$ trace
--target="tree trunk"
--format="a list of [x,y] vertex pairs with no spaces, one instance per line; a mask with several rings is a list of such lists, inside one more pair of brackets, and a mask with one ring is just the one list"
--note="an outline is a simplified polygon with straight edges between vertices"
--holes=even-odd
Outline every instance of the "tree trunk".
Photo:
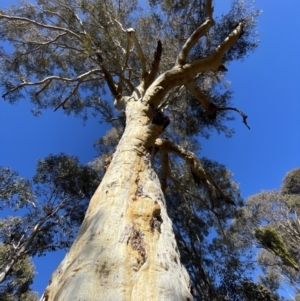
[[179,255],[172,227],[172,223],[167,215],[166,206],[160,183],[151,163],[151,147],[162,130],[161,127],[152,123],[154,113],[150,106],[132,98],[126,105],[126,128],[104,177],[100,185],[92,198],[83,223],[76,239],[63,261],[53,275],[44,295],[44,300],[51,301],[80,301],[108,300],[112,301],[133,300],[139,301],[154,300],[193,300],[192,296],[189,290],[189,278],[185,269],[181,264]]

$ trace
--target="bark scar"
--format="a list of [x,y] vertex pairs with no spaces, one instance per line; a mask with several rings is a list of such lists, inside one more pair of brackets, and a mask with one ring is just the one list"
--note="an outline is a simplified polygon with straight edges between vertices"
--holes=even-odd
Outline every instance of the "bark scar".
[[137,251],[139,255],[139,258],[137,258],[139,264],[142,265],[147,259],[146,246],[144,240],[144,233],[140,230],[136,228],[134,224],[133,225],[130,237],[129,238],[132,249]]

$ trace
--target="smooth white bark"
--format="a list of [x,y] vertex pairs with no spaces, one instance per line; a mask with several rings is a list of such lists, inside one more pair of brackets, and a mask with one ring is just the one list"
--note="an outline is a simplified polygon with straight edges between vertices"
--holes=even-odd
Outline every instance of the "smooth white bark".
[[165,201],[158,178],[152,167],[150,153],[148,146],[152,144],[161,130],[158,126],[151,124],[151,107],[132,100],[126,107],[127,123],[126,129],[103,179],[91,201],[83,223],[76,240],[63,261],[53,275],[50,283],[44,295],[44,300],[53,301],[68,301],[83,300],[87,301],[156,300],[193,300],[189,288],[189,278],[181,263],[172,227],[172,223],[167,214]]

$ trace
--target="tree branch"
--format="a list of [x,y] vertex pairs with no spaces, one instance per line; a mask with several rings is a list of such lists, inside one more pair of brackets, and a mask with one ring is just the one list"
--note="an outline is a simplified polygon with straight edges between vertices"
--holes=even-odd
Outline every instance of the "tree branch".
[[65,108],[64,106],[66,103],[72,96],[73,95],[76,93],[81,83],[79,81],[76,85],[65,99],[64,101],[57,106],[54,110],[55,111],[59,109],[61,107]]
[[186,85],[186,86],[191,93],[201,102],[201,104],[207,112],[210,117],[215,118],[216,116],[216,112],[217,108],[214,104],[209,101],[205,93],[202,92],[196,85],[194,81],[187,84]]
[[248,124],[247,125],[247,120],[245,120],[249,117],[240,110],[236,108],[232,107],[218,107],[215,109],[219,111],[222,110],[232,110],[237,112],[242,116],[243,120],[243,122],[250,131],[250,128]]
[[176,86],[186,84],[192,82],[197,74],[201,72],[214,71],[218,71],[218,69],[222,64],[222,58],[226,51],[236,43],[239,38],[242,31],[243,24],[240,22],[236,29],[234,29],[216,49],[213,53],[208,56],[186,64],[182,66],[176,65],[170,70],[167,71],[160,75],[150,86],[147,90],[143,98],[143,101],[153,105],[153,107],[157,108],[164,97],[170,90]]
[[144,54],[140,45],[135,34],[135,30],[132,28],[130,28],[126,30],[128,36],[131,37],[134,43],[137,53],[138,56],[140,60],[141,64],[142,71],[142,75],[141,76],[143,80],[145,78],[147,74],[146,65],[146,60]]
[[36,82],[25,82],[19,85],[5,93],[1,96],[4,98],[10,93],[11,93],[21,88],[28,86],[36,86],[45,84],[45,85],[41,90],[37,92],[38,94],[44,90],[46,89],[49,84],[48,82],[55,80],[67,82],[75,82],[77,81],[81,83],[86,78],[92,74],[96,73],[101,72],[101,69],[97,69],[99,68],[95,69],[94,69],[82,74],[77,77],[72,79],[58,76],[50,76],[40,81]]
[[208,19],[197,29],[192,33],[192,34],[187,40],[183,46],[177,58],[176,65],[183,65],[186,63],[187,57],[192,47],[197,43],[200,38],[206,34],[213,25],[213,24],[212,20]]
[[200,25],[191,35],[186,41],[181,50],[177,58],[176,64],[179,65],[183,65],[186,63],[187,57],[192,47],[198,42],[200,38],[207,34],[207,33],[212,26],[214,26],[215,22],[213,18],[213,13],[212,0],[207,0],[205,3],[205,10],[207,18],[205,22]]
[[61,37],[67,34],[65,31],[64,33],[60,34],[59,34],[53,39],[47,42],[41,43],[42,42],[30,41],[26,43],[28,44],[32,44],[40,46],[37,48],[51,44],[55,42]]
[[170,180],[171,180],[177,189],[180,190],[193,198],[194,198],[201,202],[203,206],[214,214],[216,218],[220,228],[220,230],[224,238],[226,239],[226,237],[221,221],[217,212],[213,209],[213,205],[211,201],[211,207],[199,196],[197,196],[192,193],[183,187],[179,181],[173,177],[174,176],[169,175]]
[[[126,86],[127,84],[127,88],[130,90],[131,94],[135,89],[135,87],[132,82],[128,78],[124,77],[124,75],[116,71],[113,72],[120,78],[120,83],[118,85],[125,83]],[[116,89],[119,91],[119,88]]]
[[55,31],[62,31],[71,35],[75,37],[79,40],[81,41],[82,40],[79,35],[78,35],[72,31],[66,28],[59,27],[41,23],[35,21],[27,18],[14,16],[10,16],[2,14],[0,14],[0,20],[3,19],[5,19],[13,21],[22,21],[28,23],[47,29]]
[[103,59],[99,51],[97,51],[96,54],[98,61],[103,73],[108,86],[110,90],[116,101],[120,101],[122,98],[122,96],[118,91],[115,83],[110,72],[107,70],[105,66],[104,67]]
[[0,283],[4,281],[6,276],[16,263],[21,256],[27,253],[28,246],[31,245],[32,242],[36,236],[39,232],[41,227],[46,221],[52,217],[61,209],[65,202],[63,200],[52,212],[48,214],[36,224],[33,228],[32,232],[19,248],[15,253],[11,255],[11,257],[7,260],[8,262],[1,267],[0,274]]
[[227,197],[208,171],[205,171],[199,159],[192,152],[188,151],[177,145],[165,139],[156,139],[155,144],[156,147],[163,152],[170,152],[177,155],[181,158],[185,160],[188,165],[190,166],[192,174],[196,180],[203,184],[208,191],[211,196],[210,198],[212,205],[212,209],[214,206],[213,201],[214,201],[211,193],[214,191],[228,204],[234,205],[233,201]]
[[154,57],[151,68],[150,72],[147,77],[146,80],[146,84],[145,82],[146,89],[151,85],[153,81],[154,81],[158,71],[161,58],[162,53],[163,51],[162,44],[160,40],[158,40],[157,45],[156,51],[154,53]]

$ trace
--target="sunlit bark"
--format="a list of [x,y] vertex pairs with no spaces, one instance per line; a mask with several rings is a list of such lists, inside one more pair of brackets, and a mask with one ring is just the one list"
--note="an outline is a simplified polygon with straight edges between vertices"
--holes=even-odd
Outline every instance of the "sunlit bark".
[[181,263],[172,227],[172,223],[167,215],[165,201],[158,178],[151,165],[151,151],[149,147],[160,133],[162,128],[151,123],[152,109],[148,106],[133,100],[128,103],[126,108],[127,124],[125,132],[119,144],[103,180],[92,199],[77,238],[67,255],[54,274],[46,291],[43,299],[48,301],[57,300],[69,301],[78,300],[138,300],[192,300],[189,288],[188,276]]

